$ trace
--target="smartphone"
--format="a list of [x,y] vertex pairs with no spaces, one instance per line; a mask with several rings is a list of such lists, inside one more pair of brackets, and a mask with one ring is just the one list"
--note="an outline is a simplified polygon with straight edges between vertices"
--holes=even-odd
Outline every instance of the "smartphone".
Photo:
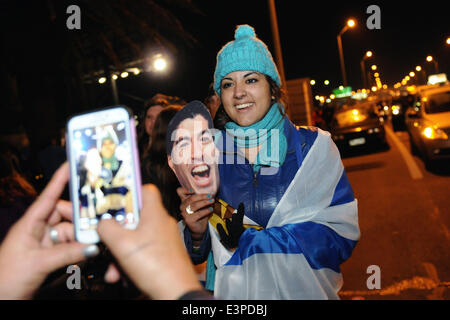
[[141,183],[139,159],[137,146],[135,120],[132,112],[126,106],[114,106],[103,109],[76,115],[69,119],[66,130],[66,149],[70,167],[70,195],[73,206],[73,219],[76,240],[83,243],[96,243],[100,241],[96,230],[100,219],[114,219],[125,228],[135,229],[139,222],[139,214],[141,207]]

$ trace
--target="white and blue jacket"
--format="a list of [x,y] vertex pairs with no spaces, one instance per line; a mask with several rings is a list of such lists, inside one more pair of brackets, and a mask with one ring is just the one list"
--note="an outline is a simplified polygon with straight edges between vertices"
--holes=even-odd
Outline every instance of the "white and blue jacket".
[[[215,264],[217,268],[214,291],[216,297],[224,299],[338,299],[338,293],[343,283],[339,265],[349,258],[360,236],[357,212],[357,203],[343,166],[338,150],[332,140],[329,133],[315,128],[297,128],[286,118],[284,130],[288,145],[286,158],[282,166],[269,175],[254,174],[252,166],[247,160],[236,159],[243,156],[236,149],[232,152],[223,152],[224,157],[235,157],[233,164],[229,165],[230,161],[226,159],[219,165],[220,179],[220,188],[218,196],[236,209],[241,201],[245,207],[245,218],[248,222],[262,226],[264,230],[248,229],[241,236],[238,247],[234,252],[227,250],[221,243],[217,232],[211,225],[202,245],[200,254],[190,254],[195,263],[205,259],[212,247]],[[188,251],[191,247],[189,231],[186,227],[183,233]]]

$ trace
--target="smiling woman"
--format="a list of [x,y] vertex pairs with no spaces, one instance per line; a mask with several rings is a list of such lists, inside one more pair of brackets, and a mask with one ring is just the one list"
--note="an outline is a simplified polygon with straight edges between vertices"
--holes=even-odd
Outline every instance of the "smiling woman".
[[[186,246],[193,260],[201,262],[208,258],[208,270],[207,281],[217,297],[225,299],[337,299],[342,280],[339,265],[349,257],[359,237],[357,218],[357,204],[336,147],[328,133],[316,128],[296,128],[288,118],[282,98],[281,81],[271,55],[264,43],[257,38],[253,28],[247,25],[237,26],[235,40],[226,44],[217,55],[217,63],[214,75],[214,88],[221,100],[226,121],[221,137],[217,144],[221,152],[219,164],[220,187],[217,197],[234,208],[240,208],[240,214],[233,215],[227,223],[228,234],[219,232],[211,225],[200,221],[204,216],[197,213],[208,204],[202,196],[197,194],[182,198],[182,208],[196,209],[196,218],[185,219],[187,227],[184,233]],[[258,228],[245,229],[242,224],[250,223]],[[227,237],[235,239],[231,242],[227,241]]]

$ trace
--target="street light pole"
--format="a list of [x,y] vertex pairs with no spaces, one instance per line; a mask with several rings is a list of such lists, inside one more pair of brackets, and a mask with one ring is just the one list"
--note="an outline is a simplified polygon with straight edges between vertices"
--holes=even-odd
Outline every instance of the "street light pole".
[[354,27],[355,23],[354,19],[349,19],[346,24],[340,32],[337,37],[338,48],[339,50],[340,62],[342,75],[343,83],[344,86],[347,86],[347,80],[345,68],[343,52],[341,35],[347,31],[349,27]]
[[281,78],[283,85],[286,86],[286,81],[285,77],[283,60],[281,47],[278,27],[276,9],[274,0],[268,0],[268,4],[270,12],[270,17],[272,32],[273,39],[275,52],[275,56],[276,62]]
[[342,78],[344,87],[348,86],[347,85],[347,81],[345,67],[344,61],[342,44],[341,35],[346,31],[347,27],[346,25],[339,34],[338,33],[337,40],[339,52],[340,62]]
[[365,61],[366,59],[371,57],[374,54],[370,51],[367,51],[365,55],[363,57],[360,62],[362,75],[363,80],[363,84],[364,88],[367,88],[367,80],[365,66]]

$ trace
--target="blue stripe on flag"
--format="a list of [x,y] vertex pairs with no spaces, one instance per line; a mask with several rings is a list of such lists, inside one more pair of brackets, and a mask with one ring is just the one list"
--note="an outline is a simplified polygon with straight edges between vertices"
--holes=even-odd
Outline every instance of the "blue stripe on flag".
[[346,174],[345,169],[344,170],[338,183],[335,189],[333,197],[330,206],[333,206],[348,203],[354,201],[354,194],[351,186]]
[[340,264],[350,257],[351,253],[357,242],[340,236],[335,231],[324,225],[311,222],[305,222],[296,224],[288,224],[281,227],[274,227],[258,231],[252,228],[247,229],[242,235],[240,239],[238,248],[226,265],[242,265],[243,260],[248,258],[255,254],[274,254],[278,253],[289,254],[303,254],[311,267],[315,269],[329,268],[338,273],[340,272]]

